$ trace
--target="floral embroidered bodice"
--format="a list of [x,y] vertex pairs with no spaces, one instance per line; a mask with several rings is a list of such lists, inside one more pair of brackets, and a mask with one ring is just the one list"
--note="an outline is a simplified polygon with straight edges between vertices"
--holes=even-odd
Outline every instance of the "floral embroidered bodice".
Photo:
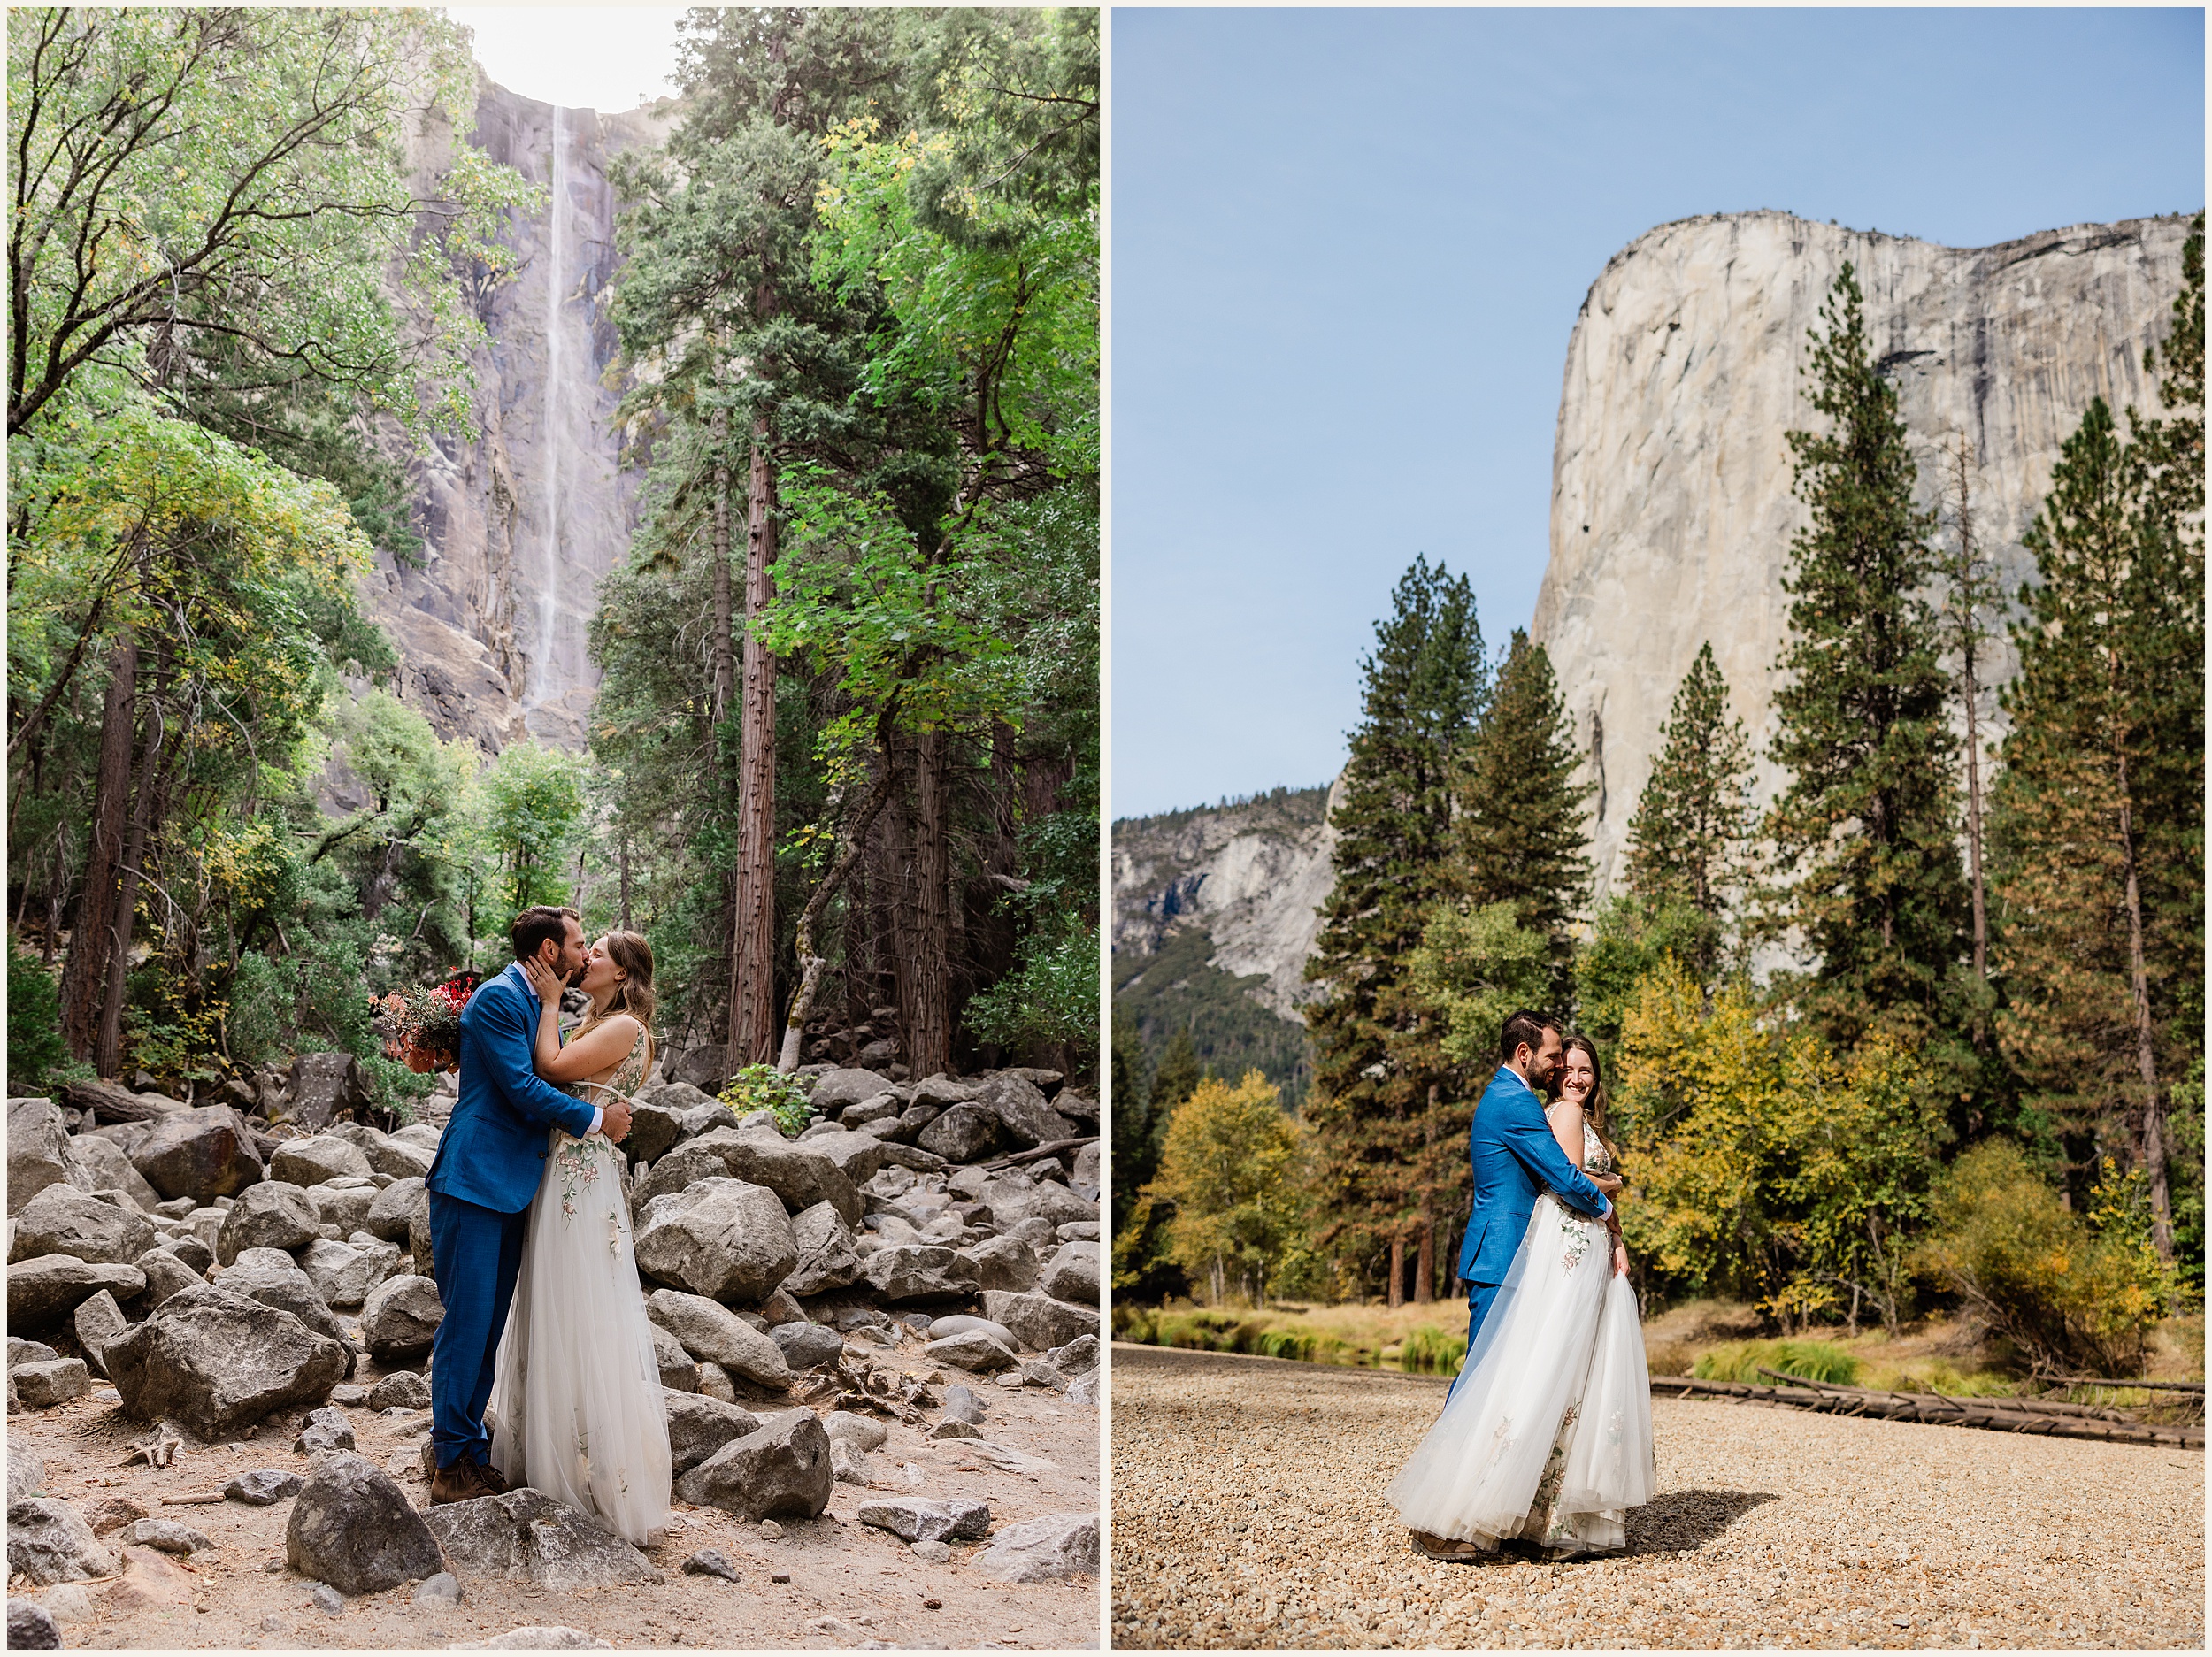
[[1586,1172],[1609,1176],[1614,1170],[1610,1156],[1594,1128],[1586,1120],[1584,1124],[1584,1147],[1583,1168]]
[[[617,1177],[611,1155],[602,1157],[602,1149],[612,1150],[604,1138],[579,1139],[560,1128],[552,1129],[550,1155],[561,1186],[561,1211],[565,1219],[572,1223],[598,1185],[604,1170],[611,1185]],[[603,1105],[613,1094],[630,1094],[642,1081],[646,1066],[647,1033],[641,1030],[629,1053],[602,1081],[569,1084],[564,1090],[594,1105]],[[618,1191],[605,1210],[610,1249],[617,1249],[626,1228]]]

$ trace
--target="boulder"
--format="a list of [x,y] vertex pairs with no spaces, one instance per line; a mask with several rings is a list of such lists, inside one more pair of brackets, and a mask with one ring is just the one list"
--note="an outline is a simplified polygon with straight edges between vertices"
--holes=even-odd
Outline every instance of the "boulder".
[[72,1145],[62,1111],[48,1099],[25,1097],[8,1101],[6,1212],[14,1216],[38,1193],[50,1186],[72,1183],[72,1171],[67,1154]]
[[985,1316],[1010,1330],[1024,1347],[1041,1351],[1063,1346],[1082,1335],[1098,1335],[1101,1319],[1095,1306],[1079,1307],[1039,1293],[987,1292],[983,1296]]
[[679,1340],[664,1328],[652,1323],[651,1330],[660,1380],[664,1389],[682,1392],[695,1392],[698,1388],[698,1366]]
[[850,1229],[831,1204],[822,1201],[794,1216],[792,1225],[797,1256],[796,1264],[784,1280],[783,1289],[795,1295],[815,1295],[848,1285],[860,1277],[862,1264]]
[[319,1238],[302,1250],[298,1256],[299,1268],[320,1298],[330,1307],[359,1308],[381,1277],[386,1261],[346,1243]]
[[1018,1078],[1027,1082],[1048,1100],[1057,1094],[1064,1078],[1062,1071],[1037,1067],[1009,1066],[995,1074]]
[[212,1105],[186,1109],[158,1123],[130,1151],[128,1161],[163,1198],[189,1197],[204,1205],[219,1196],[234,1196],[265,1179],[265,1170],[245,1123],[235,1109],[227,1105]]
[[839,1409],[824,1419],[825,1432],[835,1444],[850,1445],[861,1453],[880,1448],[888,1439],[888,1428],[886,1423],[871,1415]]
[[1099,1527],[1095,1515],[1064,1514],[1043,1516],[1005,1527],[975,1561],[987,1574],[1006,1583],[1031,1583],[1061,1579],[1078,1575],[1097,1575],[1100,1563]]
[[[181,1231],[157,1241],[156,1249],[167,1251],[197,1275],[204,1277],[217,1264],[212,1246],[196,1231]],[[219,1220],[219,1211],[206,1210],[216,1215]]]
[[170,1519],[145,1517],[134,1520],[123,1528],[118,1540],[120,1545],[150,1546],[166,1553],[185,1556],[215,1548],[216,1544],[204,1533]]
[[366,1177],[374,1170],[361,1148],[332,1133],[280,1143],[269,1157],[268,1178],[305,1188],[314,1186],[334,1178],[348,1176]]
[[981,1290],[1027,1291],[1036,1286],[1038,1268],[1035,1254],[1023,1239],[1001,1234],[959,1251],[959,1259]]
[[909,1091],[912,1103],[918,1105],[933,1105],[941,1109],[954,1104],[973,1101],[981,1092],[984,1085],[981,1081],[958,1079],[940,1072],[912,1085]]
[[[394,1131],[388,1136],[394,1142],[415,1145],[435,1155],[443,1132],[438,1125],[429,1123],[412,1123]],[[452,1089],[448,1089],[447,1097],[453,1096]]]
[[980,1104],[963,1103],[949,1107],[916,1137],[918,1147],[953,1162],[973,1162],[992,1156],[1002,1146],[1002,1127],[996,1116]]
[[729,1177],[726,1162],[711,1147],[699,1148],[696,1139],[687,1139],[664,1154],[633,1187],[633,1203],[642,1205],[660,1196],[680,1193],[701,1180]]
[[1058,1114],[1077,1124],[1079,1131],[1094,1132],[1102,1116],[1099,1102],[1093,1093],[1073,1089],[1064,1088],[1052,1096],[1052,1107]]
[[770,1331],[771,1338],[781,1351],[791,1370],[802,1371],[837,1360],[842,1350],[842,1339],[834,1330],[809,1322],[775,1325]]
[[991,1175],[979,1187],[979,1199],[989,1207],[993,1222],[1002,1231],[1009,1231],[1027,1218],[1043,1220],[1051,1229],[1069,1221],[1097,1221],[1098,1213],[1096,1202],[1087,1202],[1056,1180],[1035,1178],[1016,1168]]
[[456,1576],[503,1579],[557,1591],[661,1584],[664,1575],[635,1548],[581,1512],[536,1490],[526,1487],[500,1495],[430,1507],[423,1517]]
[[991,1112],[1015,1144],[1026,1147],[1077,1137],[1075,1127],[1047,1104],[1044,1093],[1020,1070],[1008,1069],[987,1078],[974,1103]]
[[8,1324],[17,1330],[44,1329],[68,1316],[83,1300],[104,1289],[111,1290],[119,1301],[142,1293],[148,1282],[144,1272],[133,1265],[88,1263],[72,1255],[53,1254],[11,1263],[8,1268]]
[[748,1523],[782,1517],[813,1518],[826,1510],[835,1485],[828,1437],[812,1410],[796,1409],[765,1418],[757,1430],[726,1445],[676,1481],[675,1494],[680,1500],[723,1508]]
[[860,1523],[887,1530],[909,1543],[939,1541],[949,1538],[978,1539],[989,1533],[990,1512],[987,1504],[979,1500],[959,1497],[946,1499],[894,1498],[863,1503],[856,1515]]
[[312,1456],[333,1451],[350,1451],[357,1447],[352,1425],[342,1410],[334,1406],[326,1406],[311,1411],[293,1445],[294,1451]]
[[268,1506],[296,1495],[305,1482],[300,1475],[285,1469],[262,1469],[234,1476],[224,1487],[224,1498],[250,1506]]
[[308,1196],[322,1225],[334,1227],[342,1239],[366,1228],[367,1216],[382,1190],[368,1181],[353,1177],[343,1177],[338,1180],[308,1187]]
[[938,1245],[902,1244],[879,1248],[864,1262],[864,1276],[885,1301],[895,1303],[968,1297],[977,1292],[976,1281],[963,1270],[954,1249]]
[[[917,1102],[901,1112],[895,1119],[895,1132],[884,1133],[883,1137],[907,1142],[915,1141],[922,1132],[940,1117],[947,1108],[935,1102]],[[874,1124],[874,1131],[883,1133],[881,1124]]]
[[886,1091],[869,1098],[844,1107],[838,1116],[838,1121],[846,1130],[856,1130],[872,1122],[898,1117],[909,1108],[895,1093]]
[[434,1250],[430,1218],[430,1193],[426,1186],[414,1192],[409,1206],[406,1244],[416,1274],[434,1278]]
[[917,1146],[908,1146],[885,1139],[879,1145],[879,1166],[894,1165],[921,1172],[941,1172],[952,1165],[945,1157]]
[[741,1580],[739,1573],[730,1560],[719,1549],[702,1548],[687,1557],[680,1569],[686,1575],[710,1575],[734,1584]]
[[339,1341],[318,1333],[292,1314],[215,1285],[202,1284],[182,1290],[108,1344],[102,1355],[128,1411],[141,1419],[174,1418],[204,1439],[227,1439],[276,1409],[322,1402],[348,1368],[348,1349]]
[[368,1101],[368,1092],[357,1059],[350,1054],[313,1053],[297,1055],[292,1065],[286,1090],[284,1109],[288,1118],[303,1128],[319,1131],[341,1117],[353,1117]]
[[434,1283],[427,1277],[411,1275],[388,1278],[368,1293],[360,1319],[365,1346],[379,1362],[427,1354],[444,1310]]
[[270,1248],[242,1251],[231,1268],[221,1275],[220,1286],[295,1316],[313,1331],[352,1350],[353,1343],[306,1273],[282,1250]]
[[1037,1287],[1055,1299],[1094,1308],[1099,1305],[1101,1285],[1101,1248],[1097,1242],[1070,1242],[1062,1244],[1047,1262],[1037,1280]]
[[673,1475],[680,1476],[702,1463],[725,1446],[759,1430],[762,1421],[751,1413],[733,1404],[693,1392],[664,1389],[664,1400],[666,1410]]
[[1010,1348],[1017,1344],[1012,1332],[1002,1325],[970,1314],[951,1314],[933,1318],[928,1324],[926,1332],[931,1339],[941,1339],[968,1332],[980,1332]]
[[[80,1304],[73,1315],[73,1328],[84,1354],[86,1367],[104,1379],[107,1372],[99,1357],[100,1351],[109,1340],[122,1333],[128,1324],[111,1290],[103,1289]],[[149,1250],[148,1254],[158,1254],[158,1250]]]
[[204,1280],[176,1251],[158,1246],[149,1250],[131,1263],[145,1276],[146,1308],[152,1309],[182,1289]]
[[710,1149],[723,1159],[727,1176],[774,1191],[790,1212],[798,1212],[826,1201],[849,1225],[858,1224],[864,1208],[856,1186],[833,1160],[808,1145],[744,1131],[718,1130],[690,1141],[682,1148],[688,1155]]
[[631,1131],[621,1147],[627,1156],[650,1165],[674,1147],[681,1132],[681,1113],[659,1101],[639,1100],[634,1105]]
[[989,1373],[1015,1366],[1019,1361],[1015,1353],[995,1338],[979,1331],[968,1331],[930,1341],[923,1350],[931,1361],[976,1373]]
[[872,1099],[887,1092],[884,1078],[874,1070],[852,1067],[831,1070],[818,1078],[809,1094],[809,1101],[818,1113],[829,1114]]
[[1095,1336],[1086,1334],[1063,1346],[1047,1351],[1044,1360],[1068,1377],[1077,1377],[1095,1370],[1100,1363],[1100,1342]]
[[77,1358],[58,1358],[46,1362],[19,1364],[8,1370],[8,1381],[25,1407],[43,1409],[86,1395],[92,1390],[88,1363]]
[[1094,1203],[1098,1201],[1102,1188],[1101,1146],[1096,1140],[1078,1149],[1069,1183],[1071,1190],[1081,1200]]
[[[96,1135],[81,1135],[72,1139],[67,1155],[73,1170],[72,1183],[88,1193],[121,1191],[135,1208],[151,1214],[156,1212],[164,1198],[134,1164],[133,1155],[114,1141]],[[165,1124],[157,1124],[149,1139],[157,1137]]]
[[730,1373],[765,1387],[780,1390],[790,1385],[791,1369],[776,1342],[714,1300],[697,1294],[663,1288],[653,1293],[646,1301],[649,1319],[675,1336],[694,1358],[720,1364]]
[[29,1599],[12,1597],[7,1600],[6,1645],[8,1649],[61,1649],[62,1643],[55,1615],[44,1606]]
[[695,1367],[698,1391],[703,1397],[733,1406],[737,1404],[736,1390],[729,1371],[720,1364],[710,1361],[701,1361]]
[[826,1159],[856,1185],[863,1184],[885,1164],[886,1150],[884,1141],[872,1133],[849,1132],[835,1124],[827,1124],[827,1131],[805,1139],[805,1149],[812,1155]]
[[315,1469],[295,1500],[286,1530],[286,1560],[292,1569],[350,1596],[375,1592],[431,1576],[444,1569],[437,1539],[396,1482],[380,1469],[360,1455],[341,1453]]
[[418,1196],[426,1189],[423,1178],[404,1177],[375,1194],[358,1228],[404,1248],[409,1243],[409,1217]]
[[662,1068],[670,1080],[695,1087],[711,1095],[718,1092],[733,1072],[726,1048],[721,1045],[709,1044],[691,1050]]
[[104,1538],[114,1531],[148,1516],[148,1510],[142,1503],[125,1496],[107,1496],[96,1501],[84,1512],[84,1516],[96,1536]]
[[215,1244],[216,1259],[226,1267],[231,1264],[245,1248],[265,1247],[288,1251],[319,1238],[321,1220],[305,1189],[289,1183],[270,1180],[249,1186],[224,1216]]
[[420,1409],[431,1408],[432,1395],[426,1378],[415,1371],[401,1369],[386,1374],[369,1392],[365,1404],[372,1410],[382,1410],[396,1408]]
[[22,1363],[46,1362],[58,1358],[60,1354],[55,1348],[43,1343],[27,1339],[11,1334],[7,1339],[6,1367],[11,1370]]
[[379,1135],[375,1142],[360,1147],[373,1173],[387,1175],[396,1180],[426,1178],[435,1159],[434,1147],[426,1147],[407,1140]]
[[88,1522],[65,1502],[48,1497],[32,1497],[10,1503],[7,1512],[7,1550],[11,1573],[22,1572],[36,1585],[94,1579],[112,1575],[119,1569],[119,1561],[95,1536]]
[[103,1201],[67,1184],[50,1185],[27,1201],[17,1216],[10,1263],[57,1254],[72,1256],[88,1264],[126,1264],[154,1246],[158,1233],[142,1210]]
[[716,1300],[757,1302],[780,1285],[797,1263],[797,1247],[782,1201],[770,1190],[730,1178],[708,1178],[685,1190],[651,1198],[640,1212],[634,1246],[637,1266],[650,1277]]

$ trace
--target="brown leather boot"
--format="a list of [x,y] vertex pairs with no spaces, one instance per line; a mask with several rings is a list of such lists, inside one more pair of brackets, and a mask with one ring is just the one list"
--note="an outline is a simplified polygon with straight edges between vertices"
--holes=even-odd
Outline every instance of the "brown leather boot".
[[432,1505],[472,1500],[491,1493],[479,1477],[480,1469],[465,1457],[449,1466],[437,1468],[431,1483],[430,1498]]
[[501,1474],[488,1463],[472,1463],[476,1476],[485,1493],[495,1496],[503,1495],[509,1492],[510,1487]]

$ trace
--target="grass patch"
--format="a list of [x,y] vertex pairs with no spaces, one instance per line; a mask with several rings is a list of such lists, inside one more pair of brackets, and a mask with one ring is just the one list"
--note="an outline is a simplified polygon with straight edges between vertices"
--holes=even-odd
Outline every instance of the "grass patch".
[[1711,1346],[1697,1357],[1691,1373],[1696,1378],[1765,1385],[1772,1378],[1759,1372],[1762,1367],[1809,1380],[1839,1385],[1857,1385],[1863,1360],[1831,1342],[1776,1339],[1729,1342]]
[[1399,1368],[1410,1372],[1456,1375],[1466,1353],[1467,1342],[1464,1334],[1450,1334],[1436,1327],[1425,1324],[1415,1328],[1401,1344],[1398,1352]]

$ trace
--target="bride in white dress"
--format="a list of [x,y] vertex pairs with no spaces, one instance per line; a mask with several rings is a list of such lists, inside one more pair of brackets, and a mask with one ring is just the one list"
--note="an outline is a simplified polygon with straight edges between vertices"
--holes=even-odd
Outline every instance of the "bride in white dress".
[[[1656,1480],[1648,1387],[1636,1298],[1628,1280],[1625,1251],[1612,1248],[1605,1222],[1579,1216],[1548,1193],[1540,1195],[1514,1262],[1440,1417],[1386,1492],[1410,1527],[1489,1553],[1514,1537],[1534,1542],[1554,1558],[1625,1551],[1625,1510],[1649,1501]],[[1590,1172],[1610,1173],[1615,1160],[1583,1107],[1603,1108],[1595,1051],[1586,1038],[1571,1035],[1564,1042],[1561,1099],[1548,1109],[1547,1118],[1571,1160]]]
[[[495,1419],[491,1460],[511,1489],[526,1484],[593,1515],[611,1530],[640,1546],[664,1539],[669,1521],[672,1464],[659,1369],[635,1264],[619,1150],[600,1132],[580,1140],[553,1129],[544,1173],[533,1204],[512,1308],[497,1351],[490,1410]],[[533,1055],[538,1075],[596,1104],[636,1089],[652,1064],[652,955],[642,936],[617,930],[594,944],[580,982],[592,1007],[564,1047],[558,1032],[560,977],[532,962],[525,963],[543,1007]]]

